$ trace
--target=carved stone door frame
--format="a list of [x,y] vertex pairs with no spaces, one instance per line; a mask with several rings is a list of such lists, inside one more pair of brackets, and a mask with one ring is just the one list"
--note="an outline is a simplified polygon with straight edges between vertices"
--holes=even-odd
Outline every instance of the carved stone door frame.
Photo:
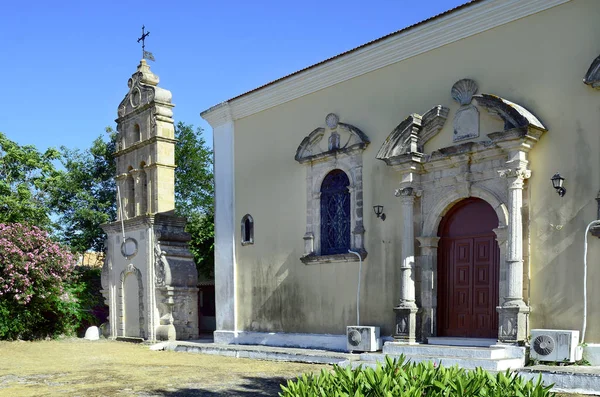
[[[409,343],[426,340],[437,333],[436,319],[437,301],[437,265],[438,227],[443,216],[459,201],[471,197],[480,198],[492,206],[498,216],[499,226],[494,230],[500,250],[499,300],[498,304],[499,322],[498,339],[503,342],[514,343],[524,341],[527,336],[527,319],[530,309],[523,299],[523,230],[528,228],[528,221],[523,222],[522,213],[525,182],[530,176],[528,153],[546,130],[540,121],[523,107],[494,95],[472,95],[478,105],[504,121],[504,130],[487,134],[488,140],[460,143],[428,153],[424,151],[425,142],[442,129],[449,110],[439,105],[423,115],[412,114],[399,125],[385,141],[377,156],[398,172],[401,181],[395,195],[401,198],[403,228],[401,257],[398,261],[401,274],[399,303],[394,307],[396,314],[396,331],[394,337],[399,341]],[[418,256],[414,251],[415,238],[421,244]]]

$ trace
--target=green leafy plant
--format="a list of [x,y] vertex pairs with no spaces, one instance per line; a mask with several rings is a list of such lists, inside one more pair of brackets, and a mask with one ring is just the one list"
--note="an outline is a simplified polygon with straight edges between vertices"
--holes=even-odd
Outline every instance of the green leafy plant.
[[76,296],[80,287],[73,276],[74,260],[69,251],[52,241],[45,232],[37,227],[18,223],[10,224],[0,224],[0,339],[34,339],[73,333],[81,319],[79,302]]
[[324,370],[318,375],[306,374],[281,386],[282,392],[278,394],[282,397],[334,396],[339,397],[389,397],[396,396],[419,397],[427,396],[436,397],[459,396],[465,397],[474,396],[505,397],[537,397],[556,396],[550,390],[552,386],[542,385],[541,376],[535,382],[526,380],[509,371],[493,375],[480,368],[468,371],[457,367],[445,367],[436,365],[430,362],[417,364],[406,361],[403,355],[397,360],[387,357],[384,365],[377,364],[376,369],[360,366],[353,370],[348,367],[335,366],[331,371]]

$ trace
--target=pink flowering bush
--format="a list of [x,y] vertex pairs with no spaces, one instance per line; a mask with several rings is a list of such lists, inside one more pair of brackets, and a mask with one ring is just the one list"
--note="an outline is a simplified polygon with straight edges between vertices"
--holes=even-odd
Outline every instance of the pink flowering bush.
[[36,227],[18,223],[8,224],[0,224],[0,339],[32,339],[73,333],[79,323],[80,317],[80,310],[76,296],[81,287],[73,279],[75,261],[70,252],[51,240],[46,232]]

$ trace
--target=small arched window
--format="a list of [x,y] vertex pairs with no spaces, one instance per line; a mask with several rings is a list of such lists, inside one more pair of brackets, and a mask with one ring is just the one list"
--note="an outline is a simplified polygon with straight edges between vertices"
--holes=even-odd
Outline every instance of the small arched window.
[[252,217],[250,214],[246,214],[242,219],[241,224],[241,245],[249,245],[254,243],[254,222]]
[[350,211],[349,177],[341,170],[337,169],[328,173],[321,186],[321,203],[320,207],[321,213],[321,255],[346,254],[350,248],[350,226],[351,222]]
[[134,142],[139,142],[142,140],[141,131],[139,124],[135,124],[134,127]]

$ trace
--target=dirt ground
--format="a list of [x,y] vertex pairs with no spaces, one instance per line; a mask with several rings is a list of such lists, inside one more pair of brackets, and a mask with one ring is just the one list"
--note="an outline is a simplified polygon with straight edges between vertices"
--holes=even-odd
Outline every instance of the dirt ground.
[[[318,371],[329,366],[263,361],[197,354],[159,351],[150,351],[147,345],[143,345],[103,340],[91,342],[79,338],[53,341],[29,342],[0,342],[0,396],[109,396],[157,396],[176,397],[199,396],[277,396],[280,389],[280,384],[303,373]],[[570,397],[579,397],[575,395],[563,395]]]
[[304,372],[317,372],[328,366],[251,360],[208,355],[159,351],[150,351],[148,346],[103,340],[93,342],[79,339],[56,341],[28,342],[0,342],[0,396],[171,396],[175,397],[192,396],[276,396],[280,390],[279,385],[287,379],[294,378]]

